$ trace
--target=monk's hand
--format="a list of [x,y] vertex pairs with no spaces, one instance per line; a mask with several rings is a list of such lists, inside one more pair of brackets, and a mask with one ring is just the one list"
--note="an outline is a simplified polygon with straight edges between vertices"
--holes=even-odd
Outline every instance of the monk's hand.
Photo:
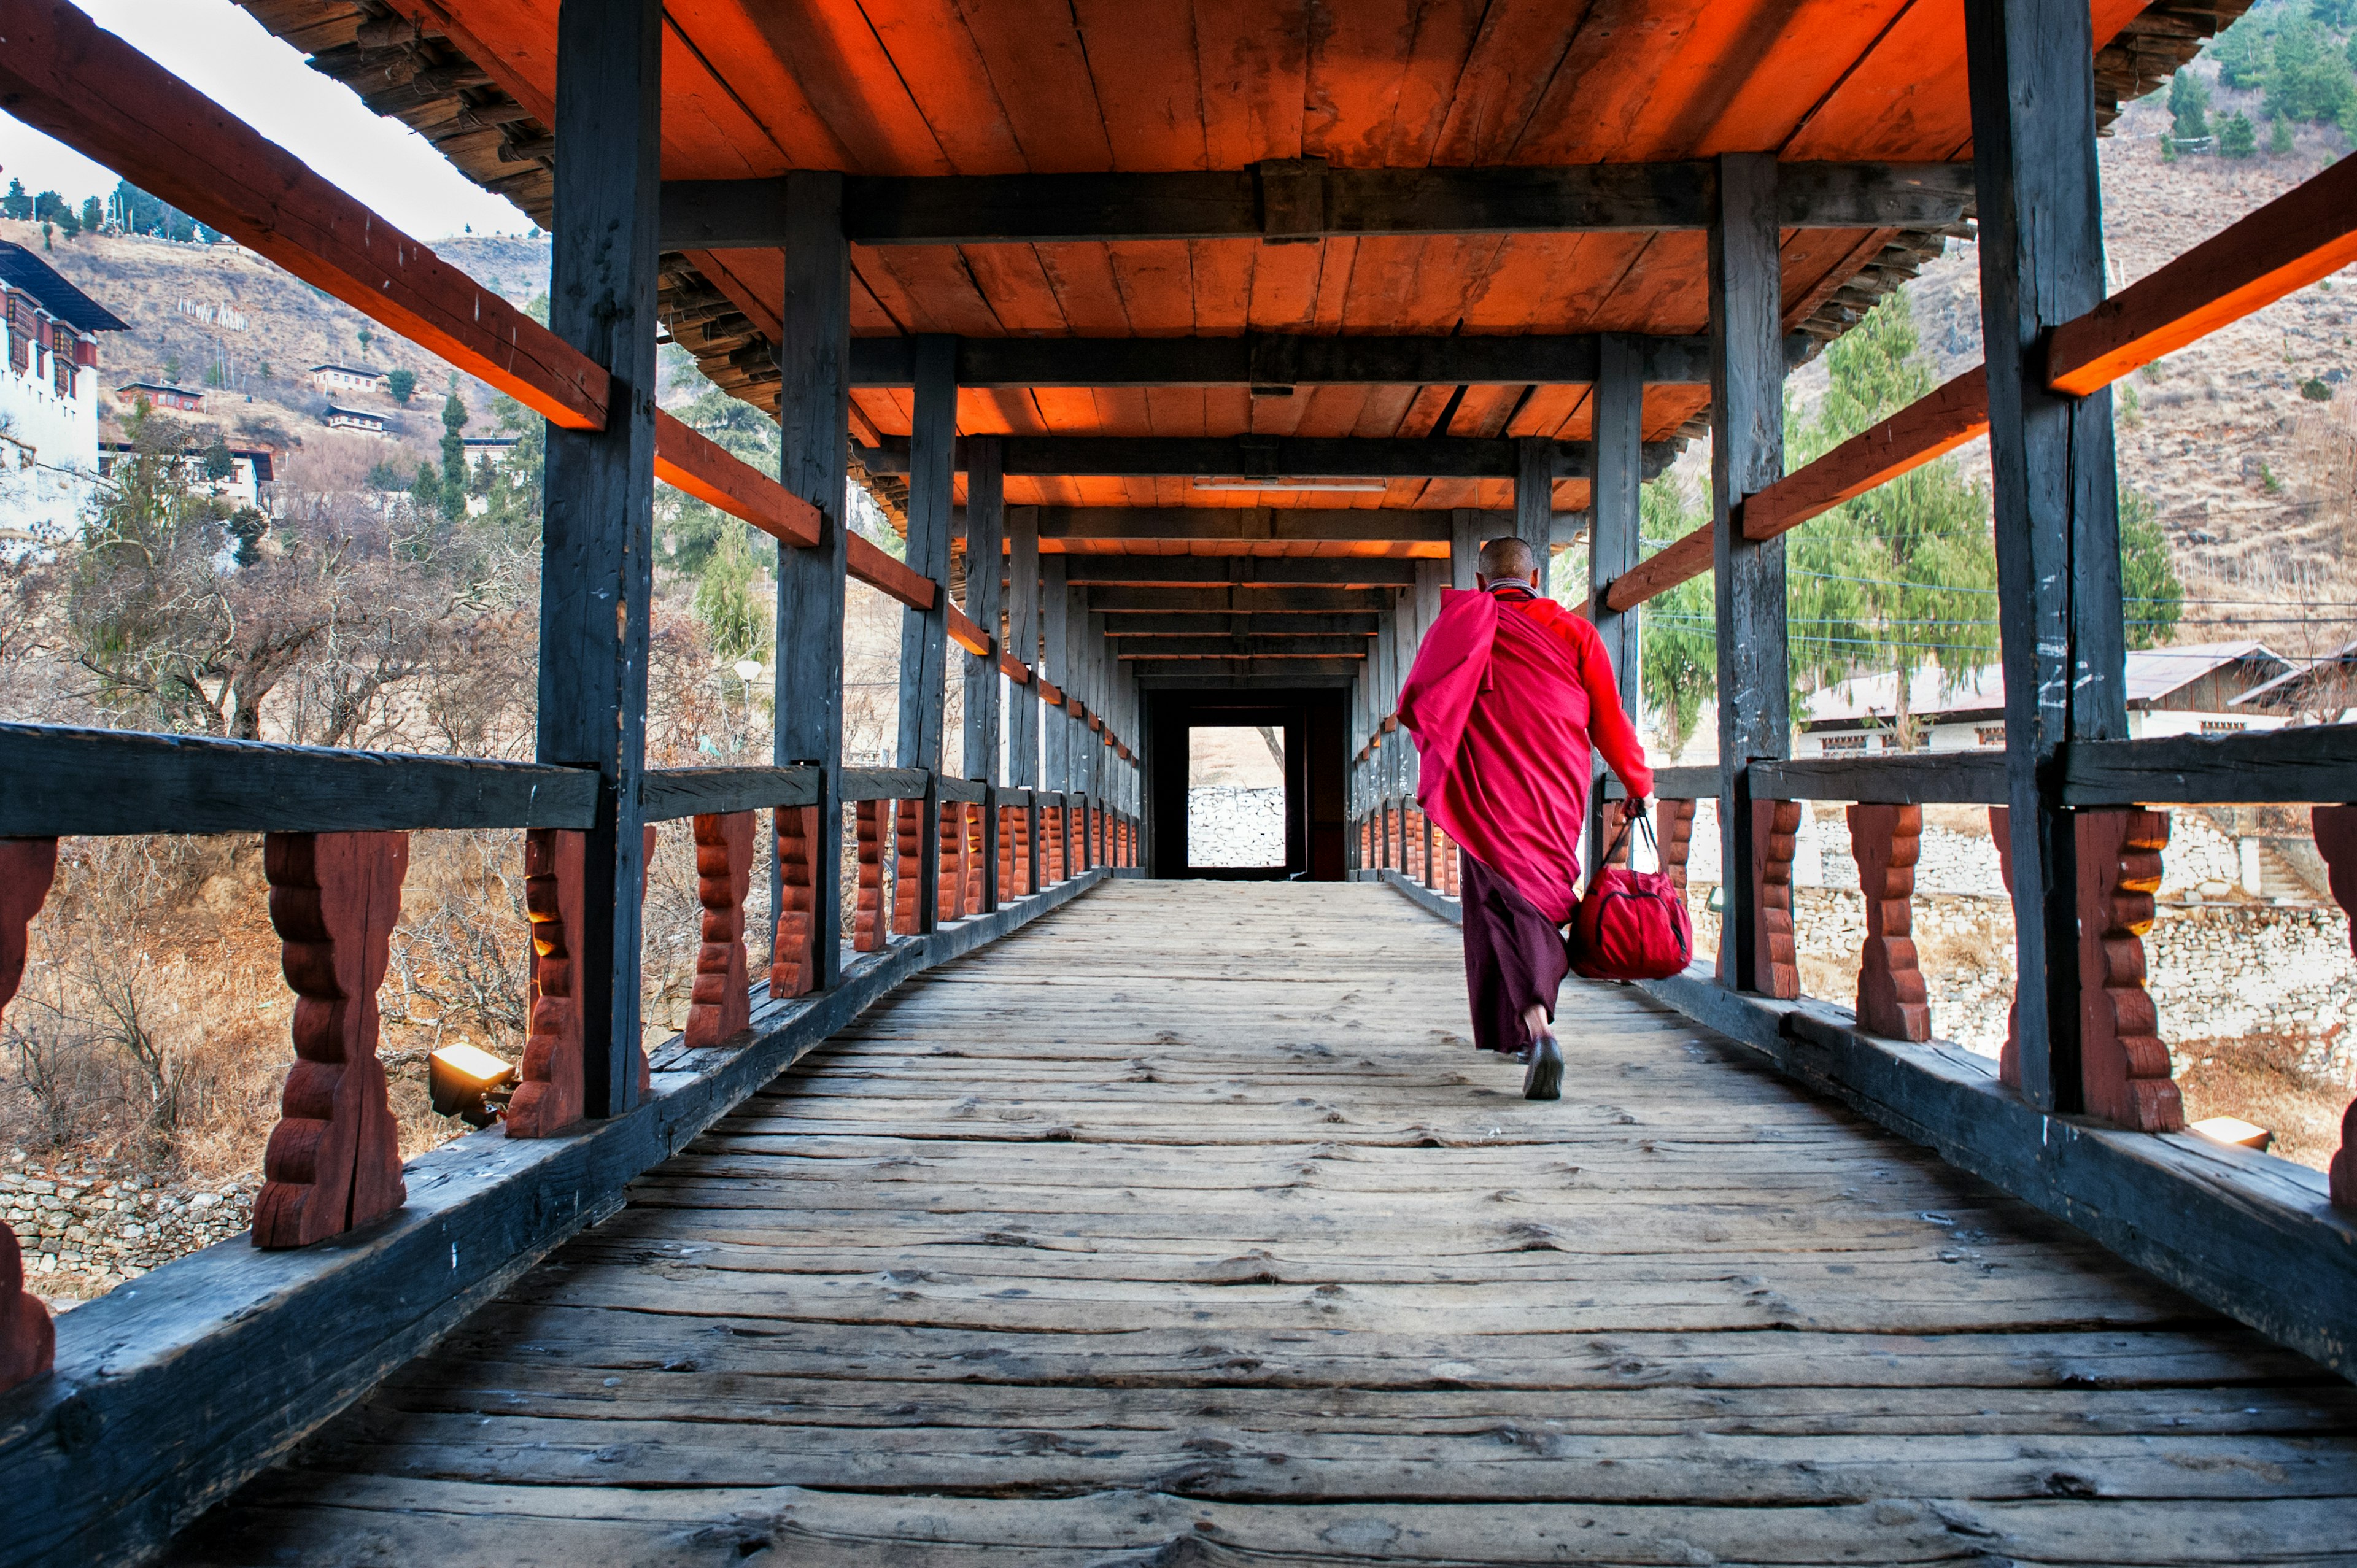
[[1633,823],[1646,817],[1649,802],[1642,797],[1631,797],[1625,800],[1620,811],[1623,822]]

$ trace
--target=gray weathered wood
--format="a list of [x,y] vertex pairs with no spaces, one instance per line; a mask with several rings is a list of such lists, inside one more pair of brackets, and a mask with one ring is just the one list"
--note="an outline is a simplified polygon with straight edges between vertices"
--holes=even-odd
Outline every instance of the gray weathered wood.
[[1450,587],[1469,592],[1476,588],[1480,550],[1486,541],[1487,528],[1491,514],[1472,509],[1458,508],[1450,511]]
[[2344,803],[2357,800],[2357,725],[2341,724],[2212,736],[2186,736],[2121,741],[2076,741],[2064,757],[2064,799],[2071,807],[2176,803],[2277,802]]
[[1227,614],[1161,613],[1106,613],[1107,635],[1115,638],[1249,637],[1257,639],[1355,637],[1373,636],[1379,618],[1372,610],[1363,613],[1254,614],[1244,611]]
[[[966,516],[968,545],[965,614],[996,642],[999,638],[1002,578],[996,567],[1001,556],[1004,520],[1003,489],[989,438],[979,438],[974,445],[974,465],[969,469]],[[999,775],[1001,675],[996,657],[968,654],[963,657],[963,773],[966,778],[996,781]]]
[[[1271,594],[1259,587],[1206,587],[1100,585],[1086,590],[1089,608],[1103,613],[1176,614],[1328,615],[1337,613],[1379,615],[1384,607],[1380,590],[1289,585],[1282,594]],[[1061,570],[1060,564],[1080,558],[1060,554],[1047,557],[1045,566]]]
[[[1641,713],[1640,610],[1615,612],[1604,607],[1604,590],[1612,579],[1634,566],[1641,553],[1640,538],[1643,391],[1637,342],[1620,334],[1608,334],[1599,344],[1599,376],[1591,392],[1595,479],[1591,490],[1589,548],[1586,587],[1589,615],[1612,665],[1622,708],[1633,720]],[[1591,872],[1601,866],[1609,841],[1606,811],[1590,810],[1587,826],[1587,864]]]
[[659,0],[569,0],[557,22],[555,133],[570,145],[599,145],[598,157],[566,159],[555,175],[550,328],[613,378],[604,430],[548,429],[545,462],[536,760],[597,769],[601,782],[597,821],[588,831],[583,892],[586,929],[573,943],[574,1003],[582,1018],[587,1112],[594,1118],[625,1113],[637,1102],[641,883],[645,858],[637,802],[643,759],[651,585],[661,50]]
[[2062,801],[2057,756],[2067,744],[2126,737],[2116,509],[2109,391],[2078,400],[2045,389],[2044,343],[2052,328],[2099,305],[2105,294],[2102,214],[2095,156],[2090,21],[2064,0],[1968,0],[1964,7],[1976,177],[1983,218],[1980,255],[2009,786],[2018,982],[2017,1030],[2022,1089],[2037,1107],[2069,1113],[2083,1105],[2079,1045],[2081,1006],[2075,828]]
[[[850,177],[845,231],[855,244],[883,245],[1256,237],[1270,231],[1258,169],[1199,172]],[[1318,168],[1318,201],[1307,227],[1286,225],[1286,240],[1336,234],[1636,231],[1706,228],[1719,170],[1710,161],[1474,168]],[[1952,164],[1795,164],[1789,166],[1781,206],[1771,216],[1787,228],[1948,227],[1971,212],[1972,193],[1964,167]],[[673,182],[663,191],[666,249],[768,248],[780,242],[765,180]]]
[[788,766],[648,769],[640,778],[640,815],[643,822],[659,822],[693,816],[817,804],[823,771],[812,766]]
[[920,800],[928,790],[928,776],[923,769],[905,768],[845,768],[841,771],[841,790],[845,802],[869,800]]
[[241,1237],[169,1262],[59,1320],[54,1374],[0,1396],[0,1487],[10,1499],[0,1565],[136,1562],[158,1553],[176,1531],[490,1301],[561,1240],[620,1207],[627,1186],[765,1087],[778,1073],[911,976],[969,953],[1094,886],[1086,877],[856,961],[832,993],[774,1004],[755,986],[752,1035],[708,1050],[661,1047],[650,1100],[569,1137],[510,1141],[494,1130],[459,1138],[407,1163],[408,1202],[390,1219],[334,1246],[261,1252]]
[[263,832],[396,831],[430,828],[590,827],[596,820],[598,781],[593,769],[467,758],[413,756],[161,735],[0,724],[0,837]]
[[1903,754],[1754,763],[1751,773],[1754,800],[1803,800],[1889,803],[2003,804],[2008,797],[2005,755],[1993,750]]
[[1066,554],[1067,581],[1078,587],[1103,585],[1292,585],[1401,587],[1413,585],[1415,563],[1410,560],[1372,557],[1082,554]]
[[[782,180],[786,237],[779,366],[782,486],[817,509],[820,536],[815,548],[778,543],[774,760],[816,769],[818,821],[826,826],[804,850],[811,857],[817,989],[834,985],[841,972],[841,843],[836,827],[842,821],[843,635],[849,538],[846,488],[848,381],[846,371],[849,295],[848,248],[842,238],[842,179],[834,173],[797,173]],[[770,855],[771,910],[784,910],[781,867]]]
[[930,610],[903,609],[898,764],[924,770],[929,781],[920,817],[919,930],[931,932],[938,923],[940,839],[938,780],[942,770],[946,681],[948,584],[956,410],[953,338],[931,336],[920,339],[910,452],[906,555],[909,567],[944,588]]
[[1722,865],[1729,869],[1723,929],[1730,980],[1738,989],[1757,990],[1758,916],[1750,877],[1739,871],[1751,861],[1751,822],[1745,773],[1752,760],[1781,758],[1790,750],[1784,542],[1743,541],[1737,531],[1732,508],[1781,477],[1783,460],[1781,304],[1777,163],[1764,155],[1728,155],[1719,158],[1718,210],[1708,232],[1709,285],[1713,343],[1713,472]]
[[[1040,507],[1009,508],[1008,598],[1006,638],[1009,652],[1038,671],[1040,660],[1039,535]],[[1009,783],[1030,787],[1039,783],[1041,716],[1036,679],[1032,685],[1010,693],[1007,718]]]
[[1132,634],[1114,639],[1114,655],[1121,659],[1185,659],[1212,657],[1249,657],[1270,658],[1327,656],[1365,657],[1370,639],[1364,636],[1139,636]]
[[[1540,567],[1539,592],[1545,594],[1550,588],[1554,529],[1552,495],[1555,461],[1554,443],[1546,439],[1525,437],[1515,442],[1513,532],[1533,550]],[[1581,466],[1593,475],[1592,454],[1583,452]]]

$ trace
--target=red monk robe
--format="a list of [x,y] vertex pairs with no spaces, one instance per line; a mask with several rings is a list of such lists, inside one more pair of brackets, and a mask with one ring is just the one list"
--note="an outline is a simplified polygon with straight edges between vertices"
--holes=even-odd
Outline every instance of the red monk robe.
[[1476,592],[1447,591],[1399,698],[1398,713],[1420,749],[1418,799],[1426,812],[1459,845],[1464,856],[1464,929],[1475,1041],[1482,1048],[1513,1053],[1531,1044],[1523,1015],[1535,1003],[1550,1019],[1568,962],[1560,931],[1577,904],[1582,831],[1591,776],[1591,736],[1633,799],[1652,792],[1641,745],[1621,709],[1610,660],[1592,625],[1510,578]]

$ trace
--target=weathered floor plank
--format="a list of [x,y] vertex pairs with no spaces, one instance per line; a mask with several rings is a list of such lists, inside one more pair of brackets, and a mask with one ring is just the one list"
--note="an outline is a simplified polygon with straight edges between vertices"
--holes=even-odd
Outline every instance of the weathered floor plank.
[[916,983],[634,1187],[632,1201],[180,1541],[180,1563],[2357,1563],[2357,1389],[2140,1275],[2069,1230],[1764,1069],[1743,1051],[1617,987],[1567,993],[1566,1100],[1523,1102],[1517,1072],[1467,1047],[1455,933],[1380,886],[1116,883],[993,949]]

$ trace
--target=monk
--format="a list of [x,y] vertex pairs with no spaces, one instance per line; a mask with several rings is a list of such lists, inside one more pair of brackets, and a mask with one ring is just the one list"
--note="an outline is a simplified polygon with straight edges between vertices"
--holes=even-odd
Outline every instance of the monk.
[[1476,1046],[1525,1062],[1524,1096],[1536,1101],[1559,1098],[1564,1059],[1552,1030],[1555,999],[1570,965],[1563,932],[1578,902],[1583,824],[1591,779],[1591,737],[1627,789],[1624,821],[1641,816],[1653,782],[1641,744],[1621,707],[1610,659],[1591,623],[1539,594],[1540,562],[1528,543],[1511,536],[1490,541],[1480,551],[1476,591],[1446,591],[1400,696],[1397,713],[1420,749],[1417,800],[1461,849],[1464,952]]

